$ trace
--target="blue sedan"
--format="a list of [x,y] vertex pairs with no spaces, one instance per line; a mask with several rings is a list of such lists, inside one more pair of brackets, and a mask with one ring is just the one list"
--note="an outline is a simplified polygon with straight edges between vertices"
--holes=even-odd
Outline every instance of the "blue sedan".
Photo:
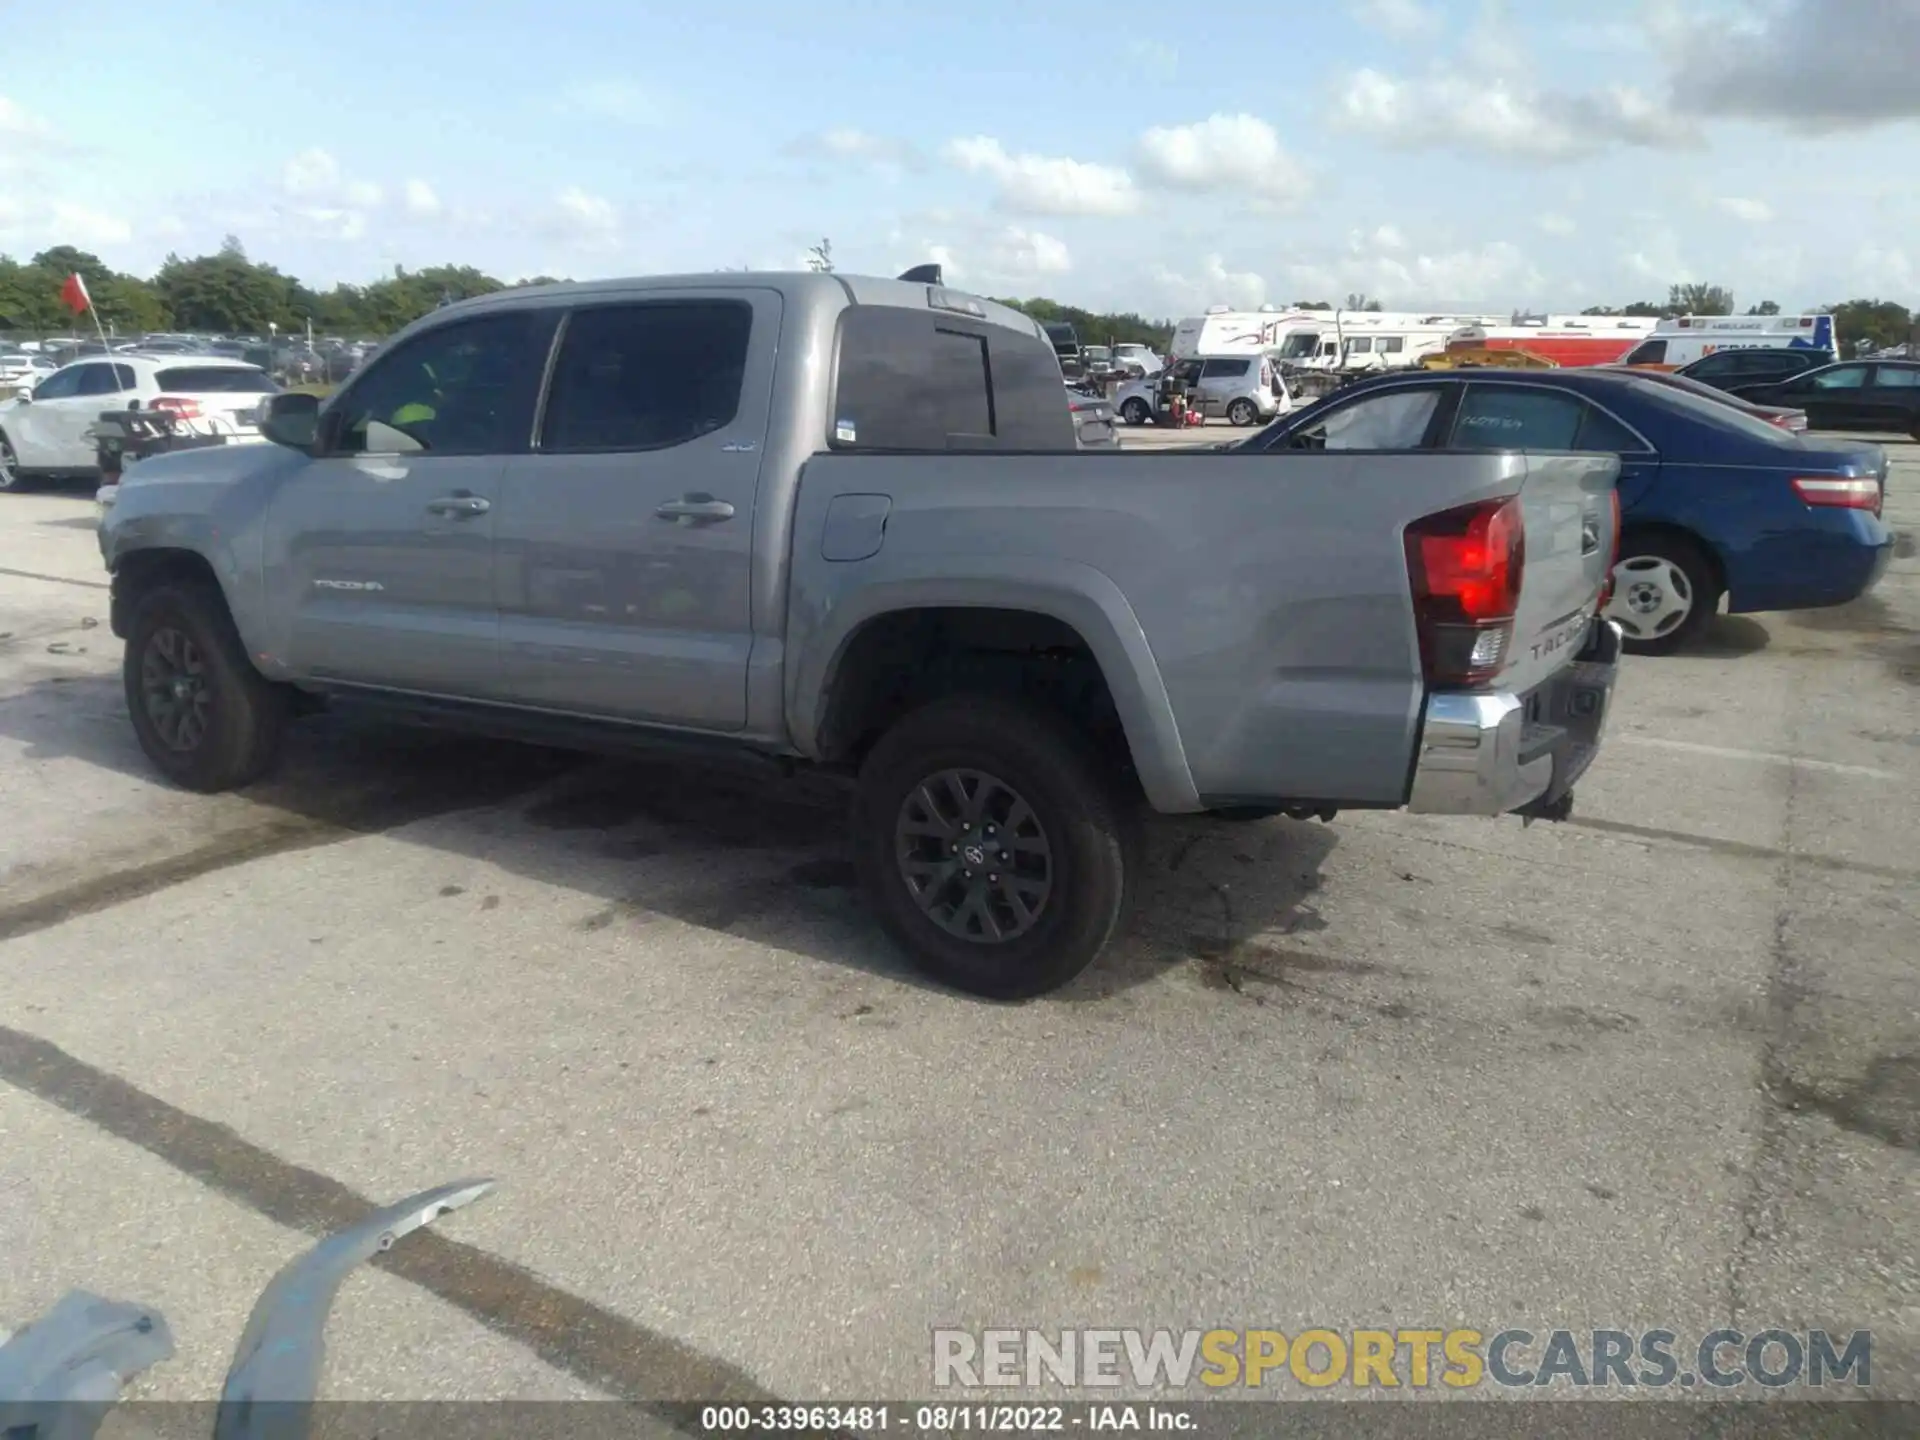
[[1249,452],[1293,448],[1395,451],[1408,449],[1609,452],[1620,456],[1621,532],[1608,615],[1622,624],[1629,650],[1662,654],[1677,649],[1706,628],[1724,596],[1730,613],[1833,607],[1856,599],[1876,583],[1890,560],[1894,535],[1881,518],[1888,462],[1879,446],[1798,437],[1720,401],[1615,370],[1489,370],[1403,373],[1352,383],[1231,448]]

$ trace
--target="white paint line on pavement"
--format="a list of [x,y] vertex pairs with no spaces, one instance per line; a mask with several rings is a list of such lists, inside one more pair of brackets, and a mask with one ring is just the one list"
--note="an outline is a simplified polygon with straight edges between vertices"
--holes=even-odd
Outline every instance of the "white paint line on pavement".
[[1875,768],[1790,755],[1700,744],[1657,737],[1629,734],[1616,737],[1620,743],[1654,747],[1719,758],[1785,765],[1873,779],[1895,780],[1908,778],[1898,773]]

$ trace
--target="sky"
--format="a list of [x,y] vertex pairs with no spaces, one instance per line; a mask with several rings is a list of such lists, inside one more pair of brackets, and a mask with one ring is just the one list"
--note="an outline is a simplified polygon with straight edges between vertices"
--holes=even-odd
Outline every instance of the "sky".
[[471,264],[503,278],[798,268],[823,236],[839,270],[888,274],[934,259],[964,288],[1165,317],[1366,293],[1393,308],[1554,309],[1662,298],[1675,281],[1726,284],[1741,307],[1770,298],[1790,310],[1866,295],[1920,307],[1920,0],[1262,0],[1226,8],[985,0],[936,9],[892,0],[671,4],[578,0],[327,0],[283,24],[272,12],[208,0],[170,0],[157,30],[152,5],[100,0],[83,8],[0,0],[8,54],[72,60],[0,68],[0,254],[70,242],[138,274],[238,235],[250,255],[319,286],[439,263]]

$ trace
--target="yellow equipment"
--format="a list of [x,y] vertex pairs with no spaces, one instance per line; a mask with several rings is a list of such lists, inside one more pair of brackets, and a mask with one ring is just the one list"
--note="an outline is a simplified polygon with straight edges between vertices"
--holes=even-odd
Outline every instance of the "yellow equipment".
[[1496,349],[1468,344],[1455,347],[1422,357],[1419,362],[1421,368],[1432,370],[1485,367],[1535,369],[1559,367],[1557,362],[1529,351],[1518,349]]

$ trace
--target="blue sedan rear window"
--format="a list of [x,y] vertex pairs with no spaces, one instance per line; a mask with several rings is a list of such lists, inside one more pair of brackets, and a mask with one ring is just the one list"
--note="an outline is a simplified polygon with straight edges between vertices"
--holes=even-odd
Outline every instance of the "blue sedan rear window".
[[1674,386],[1647,384],[1642,388],[1658,393],[1647,397],[1686,413],[1691,418],[1763,443],[1781,448],[1796,449],[1804,448],[1796,436],[1767,421],[1719,400],[1708,398]]

